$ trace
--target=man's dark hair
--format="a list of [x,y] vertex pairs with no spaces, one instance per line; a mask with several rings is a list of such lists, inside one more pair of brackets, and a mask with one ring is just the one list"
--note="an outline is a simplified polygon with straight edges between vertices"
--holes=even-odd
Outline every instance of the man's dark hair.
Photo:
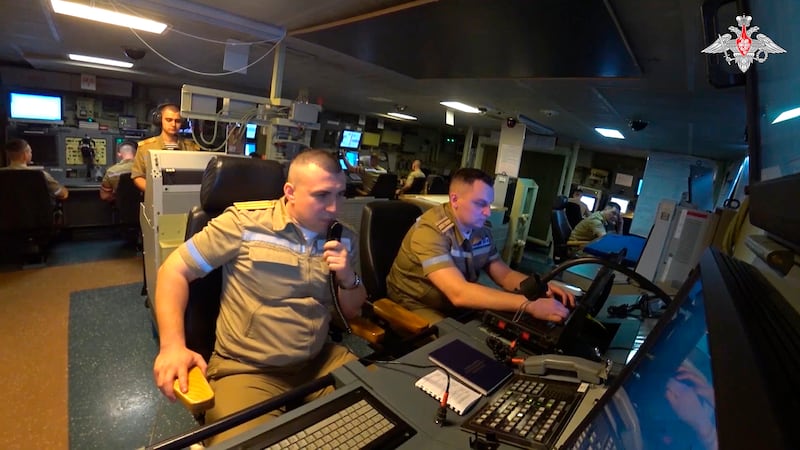
[[8,153],[12,153],[16,154],[25,150],[25,148],[29,145],[27,141],[23,139],[17,139],[13,139],[7,142],[5,146],[5,151]]
[[460,168],[451,176],[451,182],[460,182],[471,185],[476,181],[479,180],[485,183],[489,186],[493,186],[493,178],[480,169],[472,168]]
[[606,205],[606,209],[613,208],[611,207],[616,208],[621,214],[621,207],[618,203],[614,202],[610,202]]

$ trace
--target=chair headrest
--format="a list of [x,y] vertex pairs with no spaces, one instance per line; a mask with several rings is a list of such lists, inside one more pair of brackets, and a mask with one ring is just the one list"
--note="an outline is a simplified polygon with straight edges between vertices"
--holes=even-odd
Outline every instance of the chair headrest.
[[553,204],[553,209],[564,209],[566,206],[568,202],[568,197],[561,195],[563,196],[556,196],[556,197]]
[[202,209],[206,211],[221,211],[236,202],[259,200],[270,200],[280,198],[283,194],[283,186],[285,182],[285,177],[283,166],[276,161],[220,155],[212,158],[209,162],[203,175],[200,194],[201,204]]

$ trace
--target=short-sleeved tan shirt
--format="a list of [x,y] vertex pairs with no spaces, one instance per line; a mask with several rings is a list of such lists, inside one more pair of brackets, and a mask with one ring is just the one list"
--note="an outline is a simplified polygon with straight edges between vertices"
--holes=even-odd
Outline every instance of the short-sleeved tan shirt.
[[431,272],[448,267],[456,267],[470,283],[477,281],[479,273],[491,262],[500,258],[488,227],[473,230],[469,240],[471,247],[464,245],[464,238],[458,227],[450,203],[428,209],[406,234],[387,278],[387,293],[390,298],[411,310],[426,308],[433,308],[446,314],[454,313],[455,307],[427,277]]
[[[215,352],[223,357],[237,360],[259,367],[281,367],[307,361],[318,354],[326,341],[333,303],[328,284],[329,269],[322,257],[325,235],[319,235],[307,243],[300,228],[290,221],[283,198],[275,201],[245,203],[229,208],[176,250],[196,276],[203,276],[218,266],[223,266],[223,285],[220,310],[217,323]],[[345,225],[341,241],[348,249],[352,267],[357,267],[358,249],[354,231]]]
[[589,215],[588,217],[580,221],[573,230],[568,240],[583,241],[590,241],[603,236],[606,234],[606,226],[607,224],[601,212],[598,211]]
[[[158,135],[146,139],[138,143],[137,150],[133,165],[131,171],[131,178],[146,177],[146,162],[149,157],[149,150],[161,150],[165,149],[165,145],[163,139]],[[196,151],[202,150],[197,143],[192,140],[179,138],[177,150]]]
[[101,189],[108,192],[116,192],[119,181],[119,177],[123,174],[132,172],[131,171],[134,161],[131,159],[122,161],[108,168],[105,173],[101,185]]
[[[42,170],[47,186],[48,191],[52,197],[56,198],[62,192],[63,186],[57,181],[47,172]],[[25,164],[18,163],[12,162],[6,167],[0,169],[15,170],[39,170],[37,169],[33,169]]]

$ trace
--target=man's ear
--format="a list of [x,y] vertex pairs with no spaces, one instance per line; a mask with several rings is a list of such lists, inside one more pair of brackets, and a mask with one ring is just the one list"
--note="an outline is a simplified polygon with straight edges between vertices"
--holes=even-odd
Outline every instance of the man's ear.
[[288,201],[294,201],[294,198],[295,188],[292,183],[286,182],[284,185],[283,190],[284,194],[286,197]]
[[454,208],[457,204],[458,195],[454,192],[449,194],[450,202],[453,206]]

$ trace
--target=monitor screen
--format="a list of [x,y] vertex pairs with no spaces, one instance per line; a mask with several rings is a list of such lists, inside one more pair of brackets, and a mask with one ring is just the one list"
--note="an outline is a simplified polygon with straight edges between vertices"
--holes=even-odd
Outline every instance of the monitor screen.
[[339,145],[341,148],[358,149],[360,145],[360,143],[362,136],[362,132],[354,130],[343,130],[342,132],[341,139]]
[[256,146],[255,142],[247,142],[249,143],[245,143],[245,155],[250,155],[254,153],[256,153]]
[[62,107],[62,97],[55,95],[48,95],[12,92],[10,94],[10,120],[14,121],[59,124],[63,124]]
[[32,152],[32,158],[31,165],[51,167],[58,167],[62,165],[62,161],[59,156],[58,143],[58,136],[43,134],[30,134],[26,133],[21,137],[30,145]]
[[[696,271],[672,303],[657,327],[650,335],[632,363],[620,377],[621,383],[611,388],[579,429],[586,435],[593,434],[600,448],[665,448],[716,448],[717,439],[714,388],[711,367],[711,357],[707,335],[704,299],[701,279]],[[588,448],[591,444],[587,438],[583,440],[576,434],[570,438],[571,443],[564,448]]]
[[358,166],[359,160],[359,152],[357,151],[347,151],[345,154],[347,161],[350,165],[350,166],[354,167]]
[[611,196],[609,202],[618,204],[620,206],[620,210],[623,215],[627,212],[630,201],[630,200],[620,197],[615,196]]
[[590,212],[592,212],[595,210],[596,198],[592,196],[583,194],[585,195],[581,195],[580,201],[585,204]]
[[638,182],[637,190],[636,195],[638,196],[640,195],[643,183],[643,178],[640,178]]
[[345,161],[345,160],[340,158],[339,161],[340,166],[343,171],[347,171],[348,169],[347,165]]
[[246,127],[246,136],[245,134],[246,139],[254,139],[256,138],[257,126],[256,124],[247,124]]

